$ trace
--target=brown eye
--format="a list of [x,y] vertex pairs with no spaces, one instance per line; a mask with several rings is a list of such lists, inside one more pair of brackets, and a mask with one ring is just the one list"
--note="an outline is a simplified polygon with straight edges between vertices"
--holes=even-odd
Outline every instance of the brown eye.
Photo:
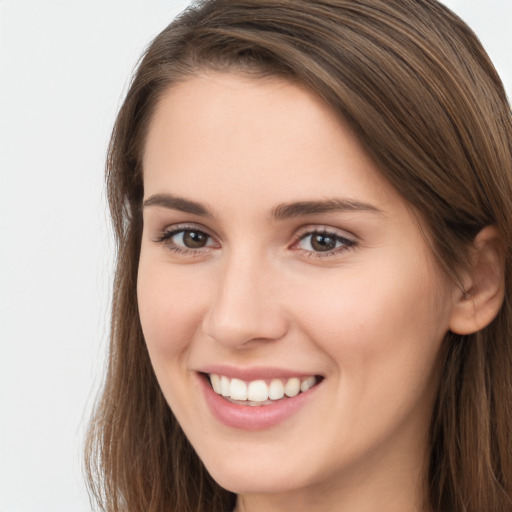
[[190,250],[190,251],[213,247],[216,245],[211,236],[202,231],[194,229],[182,229],[184,228],[171,231],[165,232],[157,241],[163,244],[177,252]]
[[[183,245],[188,248],[195,249],[204,247],[207,245],[209,236],[204,233],[199,231],[183,231],[181,235]],[[176,235],[177,237],[180,235]]]
[[313,250],[322,252],[325,251],[330,251],[336,248],[337,239],[327,234],[316,233],[316,234],[311,235],[311,239],[310,243]]
[[313,231],[302,236],[297,245],[297,248],[310,253],[319,255],[324,252],[326,256],[332,253],[336,253],[353,247],[357,244],[354,241],[332,232],[324,231]]

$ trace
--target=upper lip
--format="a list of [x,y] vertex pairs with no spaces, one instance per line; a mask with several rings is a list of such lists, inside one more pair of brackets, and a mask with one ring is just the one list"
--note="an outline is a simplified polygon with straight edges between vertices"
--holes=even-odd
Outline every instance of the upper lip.
[[229,378],[236,378],[247,382],[255,380],[262,380],[278,378],[306,377],[319,374],[315,372],[312,372],[274,367],[257,367],[238,367],[222,364],[210,364],[212,365],[207,365],[197,370],[198,372],[208,374],[216,374],[225,376]]

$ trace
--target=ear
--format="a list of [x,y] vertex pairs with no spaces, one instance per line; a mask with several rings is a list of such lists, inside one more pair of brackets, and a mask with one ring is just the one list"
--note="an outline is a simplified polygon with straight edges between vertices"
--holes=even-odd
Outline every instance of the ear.
[[450,330],[455,333],[463,335],[471,334],[482,329],[492,322],[498,313],[504,300],[505,290],[505,258],[502,240],[498,230],[493,226],[487,226],[479,232],[470,248],[471,254],[471,266],[462,276],[463,291],[459,289],[456,295],[454,307],[450,321]]

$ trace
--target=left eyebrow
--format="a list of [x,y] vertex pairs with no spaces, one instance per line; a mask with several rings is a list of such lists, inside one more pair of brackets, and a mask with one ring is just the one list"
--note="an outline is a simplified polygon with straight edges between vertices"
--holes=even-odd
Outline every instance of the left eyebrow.
[[276,220],[283,220],[308,215],[317,215],[326,213],[349,212],[366,212],[378,214],[384,214],[384,212],[373,205],[355,200],[347,199],[333,198],[320,201],[306,201],[287,203],[283,203],[272,209],[272,217]]

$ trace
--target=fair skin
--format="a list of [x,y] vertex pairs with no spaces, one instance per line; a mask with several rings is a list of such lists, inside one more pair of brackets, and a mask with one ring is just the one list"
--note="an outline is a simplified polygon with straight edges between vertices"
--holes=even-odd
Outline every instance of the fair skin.
[[[238,509],[248,512],[297,511],[390,512],[423,510],[428,430],[438,379],[440,345],[448,329],[468,325],[461,320],[460,289],[440,271],[424,238],[419,218],[380,174],[347,128],[322,101],[298,85],[279,79],[254,79],[231,73],[210,73],[194,76],[168,90],[159,103],[149,128],[144,154],[144,222],[137,290],[142,327],[157,379],[172,410],[205,466],[220,485],[239,495]],[[222,397],[211,388],[209,373],[246,382],[287,382],[294,377],[315,384],[295,397],[264,401],[253,407],[242,398]]]

